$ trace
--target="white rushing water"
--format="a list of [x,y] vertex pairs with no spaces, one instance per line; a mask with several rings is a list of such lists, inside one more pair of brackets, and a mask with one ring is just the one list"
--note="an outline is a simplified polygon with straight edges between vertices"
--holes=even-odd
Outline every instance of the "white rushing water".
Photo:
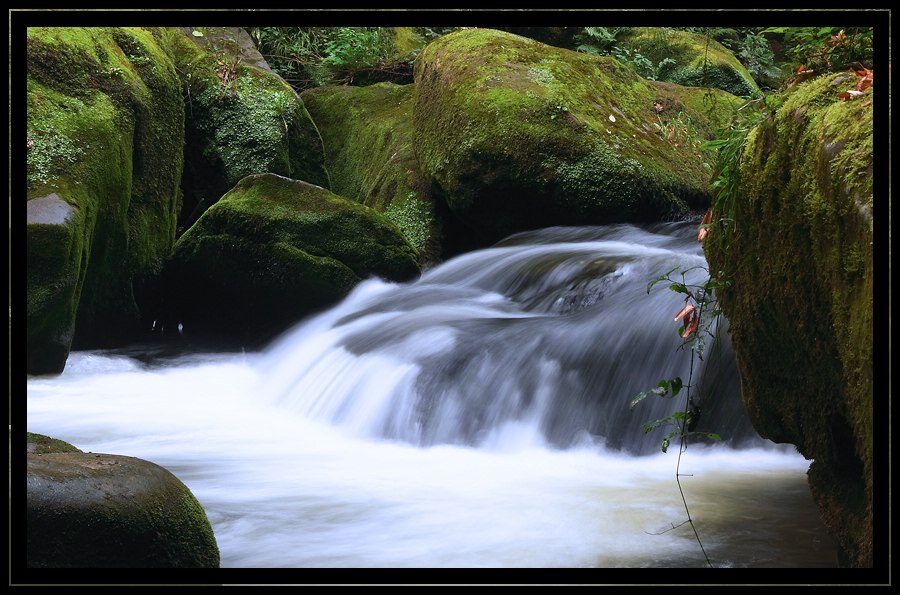
[[[660,434],[643,434],[641,424],[674,410],[672,400],[627,409],[630,397],[665,377],[688,374],[689,353],[680,349],[672,317],[683,302],[663,287],[647,295],[646,282],[674,266],[704,264],[689,227],[674,225],[646,231],[629,226],[546,230],[513,238],[494,248],[453,259],[406,286],[367,280],[337,307],[301,323],[261,353],[169,353],[151,346],[115,351],[72,353],[62,376],[28,378],[27,430],[65,440],[84,450],[140,457],[164,466],[185,482],[207,511],[219,545],[223,567],[426,567],[702,567],[707,563],[689,526],[683,525],[685,512],[675,479],[677,448],[659,453]],[[681,459],[682,484],[699,534],[715,567],[833,567],[835,552],[818,519],[805,480],[809,463],[792,450],[750,435],[734,394],[704,403],[710,431],[723,430],[727,444],[691,444]],[[727,350],[719,369],[729,371]]]

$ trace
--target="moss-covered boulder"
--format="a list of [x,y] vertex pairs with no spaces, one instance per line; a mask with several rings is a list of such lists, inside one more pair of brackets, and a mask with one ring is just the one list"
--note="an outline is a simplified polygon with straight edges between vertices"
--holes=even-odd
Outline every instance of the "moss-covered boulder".
[[141,329],[141,304],[150,297],[154,281],[174,242],[182,163],[184,106],[175,67],[148,31],[138,28],[77,28],[56,27],[27,29],[27,190],[28,206],[27,256],[28,264],[27,289],[28,373],[56,373],[61,371],[70,347],[107,346],[135,335]]
[[[717,41],[703,34],[664,28],[634,28],[628,33],[616,41],[624,59],[628,60],[645,76],[685,86],[718,88],[739,96],[750,96],[759,92],[758,86],[748,71],[730,51]],[[638,55],[648,60],[642,64]]]
[[209,210],[178,241],[166,273],[170,307],[169,326],[181,322],[185,334],[260,345],[310,313],[340,300],[360,281],[373,276],[396,281],[408,280],[418,274],[417,254],[393,224],[378,212],[317,186],[271,174],[247,176]]
[[421,171],[414,150],[413,110],[415,99],[414,86],[379,83],[365,87],[335,86],[313,89],[303,93],[302,97],[322,136],[325,148],[326,164],[331,177],[332,192],[356,200],[380,212],[396,225],[419,254],[423,264],[440,259],[440,230],[435,202],[431,194],[431,184]]
[[61,452],[84,452],[67,442],[44,435],[28,432],[26,432],[26,438],[27,442],[26,451],[29,454],[45,454]]
[[184,200],[179,226],[182,231],[188,228],[203,212],[241,179],[251,174],[271,172],[325,187],[330,186],[325,166],[321,139],[302,101],[292,87],[269,69],[242,28],[164,28],[160,33],[163,44],[173,57],[184,87],[186,104],[185,169],[183,182]]
[[[761,435],[775,441],[794,443],[805,457],[813,460],[809,473],[810,487],[825,523],[839,545],[842,566],[872,566],[873,440],[873,185],[873,120],[870,93],[850,101],[841,101],[838,94],[857,84],[855,74],[828,75],[797,87],[773,117],[750,133],[740,166],[741,198],[735,202],[733,220],[712,228],[705,249],[710,264],[731,285],[718,296],[728,320],[742,381],[743,399],[752,423]],[[717,212],[716,217],[733,215]]]
[[26,526],[27,530],[26,563],[29,568],[218,568],[220,563],[219,551],[211,525],[202,507],[185,484],[164,468],[145,460],[119,455],[72,452],[55,452],[46,454],[27,454]]
[[[708,204],[711,167],[698,147],[708,131],[700,128],[699,120],[720,122],[740,99],[718,90],[690,90],[647,82],[617,60],[555,48],[527,38],[488,29],[466,29],[440,37],[427,46],[418,57],[415,70],[417,93],[414,115],[416,154],[424,172],[439,185],[451,210],[479,234],[485,244],[513,232],[550,225],[587,224],[660,219],[679,216]],[[660,109],[665,110],[664,126],[660,126]],[[703,114],[692,107],[704,103]],[[685,101],[685,95],[694,95],[697,100]]]

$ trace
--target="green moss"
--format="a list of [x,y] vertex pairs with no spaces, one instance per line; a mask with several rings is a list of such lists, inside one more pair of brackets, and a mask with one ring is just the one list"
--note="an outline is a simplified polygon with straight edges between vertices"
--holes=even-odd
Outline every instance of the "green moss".
[[[28,101],[28,199],[55,193],[79,211],[78,243],[85,249],[65,251],[78,261],[69,265],[83,276],[71,298],[58,302],[68,312],[72,300],[78,307],[76,335],[59,331],[81,346],[104,346],[138,330],[140,323],[140,294],[143,283],[157,274],[174,241],[175,223],[182,164],[183,106],[179,82],[173,64],[157,46],[151,33],[138,28],[32,28],[27,31]],[[40,316],[43,322],[55,317],[45,310]]]
[[64,441],[49,437],[44,435],[28,432],[26,433],[28,448],[28,452],[34,454],[41,454],[61,452],[84,452],[74,446]]
[[[654,218],[683,215],[688,207],[699,208],[709,200],[707,184],[712,168],[698,146],[737,99],[725,99],[726,94],[651,84],[614,59],[572,52],[499,31],[479,29],[455,32],[435,40],[421,54],[416,64],[417,98],[415,110],[417,156],[425,172],[432,176],[447,196],[450,207],[459,216],[493,237],[515,230],[511,227],[553,224],[599,223],[629,218]],[[663,136],[653,127],[659,116],[655,106],[662,101],[684,119],[695,123],[694,141],[685,146]],[[710,104],[698,112],[699,95],[711,96]],[[537,209],[529,214],[521,212],[524,206]]]
[[[164,44],[173,57],[184,86],[187,103],[187,144],[188,166],[184,188],[188,217],[200,203],[201,210],[218,199],[244,176],[257,173],[271,172],[330,188],[330,180],[324,166],[322,141],[302,101],[288,84],[271,72],[243,61],[239,49],[223,42],[206,50],[192,40],[187,33],[164,34]],[[193,221],[183,219],[182,223],[189,226]]]
[[661,80],[685,86],[715,88],[720,89],[737,96],[750,96],[759,92],[757,85],[747,70],[729,50],[716,41],[701,34],[662,28],[634,28],[630,35],[623,37],[618,43],[623,47],[647,57],[655,65],[668,58],[675,61],[674,67],[666,70]]
[[246,178],[201,216],[197,223],[178,240],[168,274],[174,320],[182,321],[187,332],[215,333],[245,340],[265,341],[311,311],[331,304],[347,294],[360,281],[374,275],[391,280],[406,280],[417,274],[416,253],[390,221],[373,210],[313,185],[267,173]]
[[423,174],[415,157],[412,113],[416,92],[412,85],[403,86],[385,83],[364,87],[337,86],[306,91],[302,97],[323,136],[327,166],[330,173],[334,192],[362,203],[382,213],[400,229],[420,255],[420,263],[436,258],[439,229],[433,200],[430,195],[430,182]]
[[[706,254],[713,269],[732,282],[731,288],[721,293],[720,301],[729,320],[742,378],[744,400],[756,428],[765,436],[794,443],[804,455],[817,461],[814,490],[823,509],[834,509],[857,520],[843,526],[844,521],[832,520],[835,537],[853,565],[871,563],[871,511],[873,446],[872,391],[872,293],[873,123],[871,106],[864,105],[871,96],[840,102],[839,93],[855,84],[857,77],[841,74],[822,77],[795,87],[773,117],[750,134],[741,164],[742,200],[737,201],[733,225],[713,229],[707,241]],[[862,494],[859,503],[852,497],[838,494]]]

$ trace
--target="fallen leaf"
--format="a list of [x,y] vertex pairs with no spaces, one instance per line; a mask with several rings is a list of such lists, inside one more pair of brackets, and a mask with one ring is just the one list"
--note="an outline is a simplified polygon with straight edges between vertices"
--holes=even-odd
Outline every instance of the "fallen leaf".
[[862,106],[860,107],[867,107],[871,105],[872,104],[872,100],[869,100],[860,105]]

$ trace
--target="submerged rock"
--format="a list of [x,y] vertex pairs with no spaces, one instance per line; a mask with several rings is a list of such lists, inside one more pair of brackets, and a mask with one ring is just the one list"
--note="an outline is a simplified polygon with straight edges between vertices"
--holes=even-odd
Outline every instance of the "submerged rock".
[[314,185],[271,174],[258,174],[243,179],[178,240],[166,273],[170,329],[181,322],[185,333],[258,343],[268,340],[303,317],[344,297],[357,283],[373,275],[392,281],[405,281],[418,275],[417,254],[397,229],[380,213]]
[[416,62],[415,151],[423,171],[439,185],[451,210],[488,244],[514,232],[552,225],[600,224],[621,221],[657,220],[682,216],[708,204],[711,166],[698,147],[712,129],[706,126],[721,123],[741,100],[722,91],[661,85],[647,81],[613,58],[588,55],[548,46],[533,40],[490,29],[466,29],[440,37],[423,49]]

